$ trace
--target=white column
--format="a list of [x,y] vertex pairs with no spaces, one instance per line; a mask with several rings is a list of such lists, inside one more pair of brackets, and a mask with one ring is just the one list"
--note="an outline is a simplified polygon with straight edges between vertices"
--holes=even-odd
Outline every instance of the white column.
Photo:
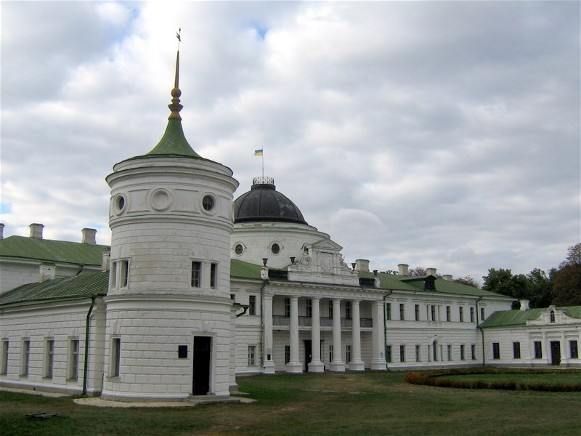
[[341,323],[340,300],[335,298],[332,302],[333,306],[333,359],[329,366],[330,371],[341,372],[345,371],[345,365],[342,359],[341,331]]
[[263,307],[264,337],[263,360],[263,373],[268,374],[275,374],[275,367],[273,359],[273,324],[272,307],[273,295],[263,295]]
[[348,365],[349,365],[349,370],[356,371],[364,371],[364,363],[361,359],[361,348],[360,325],[360,300],[353,300],[352,303],[352,358]]
[[313,298],[312,301],[312,356],[311,361],[308,365],[309,372],[317,373],[324,372],[324,365],[321,360],[321,356],[320,352],[321,348],[320,343],[320,298]]
[[290,340],[290,360],[287,366],[287,372],[292,373],[302,373],[302,364],[299,359],[299,337],[298,314],[298,297],[293,295],[290,299],[290,324],[289,328]]
[[372,355],[371,370],[386,370],[385,351],[385,343],[384,314],[383,301],[377,301],[373,303],[372,313],[373,317],[372,346]]

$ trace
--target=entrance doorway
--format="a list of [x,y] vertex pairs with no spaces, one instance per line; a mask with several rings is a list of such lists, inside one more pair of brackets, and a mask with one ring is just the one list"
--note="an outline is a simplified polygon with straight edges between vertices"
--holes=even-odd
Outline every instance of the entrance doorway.
[[304,371],[308,373],[308,365],[312,360],[312,341],[310,340],[304,340],[305,356]]
[[554,365],[560,365],[561,360],[561,356],[560,341],[551,341],[550,343],[551,355],[551,364]]
[[211,337],[205,336],[196,336],[194,339],[193,364],[193,384],[192,391],[193,395],[204,395],[208,394],[210,385],[211,353]]

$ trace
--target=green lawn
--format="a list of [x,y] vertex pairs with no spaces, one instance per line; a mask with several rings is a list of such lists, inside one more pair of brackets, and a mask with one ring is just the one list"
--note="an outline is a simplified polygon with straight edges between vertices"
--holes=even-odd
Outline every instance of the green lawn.
[[[578,435],[581,427],[581,393],[567,393],[455,389],[414,385],[404,382],[404,372],[364,373],[284,375],[243,377],[238,378],[240,389],[258,401],[248,404],[215,404],[173,409],[135,409],[101,408],[77,405],[67,398],[49,398],[29,395],[0,392],[0,435],[35,434],[65,435],[161,435],[224,434],[233,433],[295,435],[326,434],[364,435],[388,434],[393,435],[462,435],[469,434],[522,435],[545,434]],[[57,413],[58,417],[43,421],[28,421],[25,415],[40,412]]]

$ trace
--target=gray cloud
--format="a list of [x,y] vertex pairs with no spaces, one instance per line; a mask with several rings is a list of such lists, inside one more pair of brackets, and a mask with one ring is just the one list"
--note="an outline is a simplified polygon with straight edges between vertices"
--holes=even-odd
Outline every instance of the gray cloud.
[[397,263],[438,267],[439,272],[480,277],[491,267],[512,268],[516,273],[559,265],[568,246],[580,241],[579,60],[579,4],[575,2],[409,2],[338,3],[258,2],[224,3],[182,2],[171,8],[159,3],[4,2],[2,18],[2,200],[7,234],[25,234],[29,222],[45,222],[47,236],[78,240],[80,227],[98,226],[100,242],[107,243],[108,189],[103,179],[115,162],[151,150],[163,132],[172,85],[176,27],[182,26],[181,79],[184,126],[189,141],[200,154],[230,166],[241,184],[237,195],[249,189],[252,177],[260,174],[260,160],[251,156],[254,148],[264,146],[267,175],[274,175],[278,189],[298,204],[307,221],[343,245],[347,262],[359,257],[370,259],[375,269],[394,269]]

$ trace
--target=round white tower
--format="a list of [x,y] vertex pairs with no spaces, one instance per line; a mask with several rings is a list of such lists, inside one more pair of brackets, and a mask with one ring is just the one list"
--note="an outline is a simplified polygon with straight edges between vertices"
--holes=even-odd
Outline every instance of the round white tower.
[[167,128],[161,140],[149,153],[122,161],[114,166],[113,172],[105,178],[111,189],[109,221],[112,234],[110,280],[107,303],[103,397],[110,399],[178,399],[196,395],[229,395],[231,309],[230,290],[230,239],[233,228],[233,194],[238,185],[229,168],[199,156],[187,142],[180,123],[179,50],[176,61],[176,74]]

